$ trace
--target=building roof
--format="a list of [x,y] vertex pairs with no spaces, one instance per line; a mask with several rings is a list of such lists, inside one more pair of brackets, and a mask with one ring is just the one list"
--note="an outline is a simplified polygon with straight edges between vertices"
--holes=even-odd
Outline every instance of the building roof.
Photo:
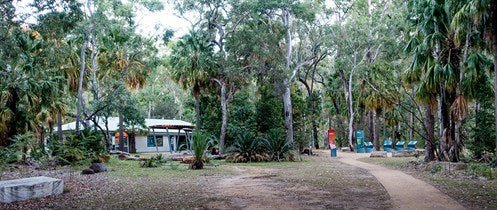
[[[172,119],[145,119],[145,124],[148,128],[142,128],[141,126],[137,126],[136,129],[149,130],[149,128],[153,127],[156,133],[163,133],[167,131],[171,133],[178,132],[178,129],[189,128],[195,127],[190,123],[185,121]],[[108,128],[110,132],[114,132],[119,130],[119,117],[108,117]],[[76,122],[73,122],[62,125],[62,131],[70,131],[75,130]],[[98,124],[105,130],[105,124],[102,118],[99,118]],[[89,125],[94,125],[91,121]],[[55,132],[57,129],[55,126]],[[152,131],[150,128],[150,133]],[[183,133],[183,131],[180,132]]]

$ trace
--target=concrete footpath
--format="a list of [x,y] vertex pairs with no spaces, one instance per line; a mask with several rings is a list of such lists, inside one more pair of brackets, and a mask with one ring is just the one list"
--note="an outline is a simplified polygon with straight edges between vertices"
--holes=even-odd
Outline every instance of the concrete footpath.
[[449,210],[466,209],[456,201],[443,193],[431,185],[421,180],[417,179],[412,176],[397,170],[390,169],[380,166],[359,161],[356,159],[363,157],[369,157],[369,154],[362,154],[346,153],[340,152],[338,158],[341,162],[368,170],[385,188],[391,197],[394,209],[451,209]]

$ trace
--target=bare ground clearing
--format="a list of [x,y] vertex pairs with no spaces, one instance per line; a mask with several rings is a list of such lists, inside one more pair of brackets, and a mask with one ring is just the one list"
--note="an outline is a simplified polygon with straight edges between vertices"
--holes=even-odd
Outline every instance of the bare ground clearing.
[[69,168],[47,171],[19,170],[6,173],[4,178],[23,177],[39,175],[45,175],[63,179],[66,185],[65,193],[61,195],[27,201],[16,202],[11,204],[0,204],[0,209],[183,209],[269,209],[386,209],[392,207],[389,196],[381,184],[366,170],[344,164],[338,161],[330,159],[326,154],[314,157],[305,157],[304,162],[229,164],[222,162],[216,167],[210,166],[203,170],[194,171],[185,169],[184,166],[174,169],[166,165],[158,168],[140,168],[137,162],[112,160],[107,166],[112,170],[106,173],[88,176],[79,175],[79,170],[71,170]]

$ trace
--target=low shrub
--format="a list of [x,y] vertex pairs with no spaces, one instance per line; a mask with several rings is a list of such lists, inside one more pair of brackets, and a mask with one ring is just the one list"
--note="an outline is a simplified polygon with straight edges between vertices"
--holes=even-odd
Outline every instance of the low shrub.
[[82,131],[80,135],[73,134],[67,137],[62,143],[56,142],[51,146],[51,150],[56,154],[56,159],[58,163],[62,165],[77,164],[85,162],[108,162],[110,158],[105,149],[104,144],[104,138],[101,133],[95,131],[90,129],[87,129]]
[[473,176],[477,176],[484,177],[488,179],[495,179],[496,175],[497,175],[496,172],[495,168],[492,168],[491,165],[486,164],[482,163],[470,163],[467,168],[466,171],[466,173]]
[[154,156],[156,160],[157,161],[163,163],[167,162],[166,161],[162,153],[157,154],[156,156]]
[[435,174],[441,172],[442,170],[442,166],[438,163],[434,163],[434,164],[430,166],[428,170],[431,174]]
[[205,154],[212,141],[212,137],[210,137],[206,132],[200,131],[198,131],[194,133],[193,138],[193,142],[192,147],[194,154],[194,159],[193,163],[190,164],[190,168],[193,169],[201,169],[204,167],[205,161]]
[[155,167],[159,167],[162,163],[155,158],[156,157],[152,157],[146,160],[141,161],[140,164],[141,167],[150,168]]

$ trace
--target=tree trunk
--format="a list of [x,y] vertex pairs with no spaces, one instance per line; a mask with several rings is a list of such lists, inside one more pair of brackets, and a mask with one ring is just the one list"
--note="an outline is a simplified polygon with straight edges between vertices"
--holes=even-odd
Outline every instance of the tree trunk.
[[385,141],[386,137],[387,139],[386,135],[387,129],[385,119],[385,111],[382,112],[382,117],[384,121],[383,120],[382,127],[382,137]]
[[[285,125],[286,133],[286,141],[290,144],[294,142],[293,135],[293,118],[291,98],[291,78],[285,78],[283,82],[284,83],[285,91],[283,96],[284,110]],[[291,42],[292,39],[291,34],[291,17],[290,11],[285,7],[282,11],[282,20],[283,24],[286,28],[285,41],[285,54],[286,64],[285,66],[287,71],[290,71],[291,57],[291,53],[292,49]]]
[[201,128],[200,123],[201,125],[200,110],[200,106],[199,91],[200,93],[199,87],[195,86],[194,89],[195,108],[195,116],[196,120],[195,125],[195,129],[199,130]]
[[[497,108],[497,20],[496,22],[497,16],[497,11],[495,11],[497,3],[494,3],[493,18],[493,31],[492,35],[493,43],[493,54],[494,74],[494,79],[495,77],[494,84],[495,101],[495,105]],[[496,132],[495,146],[495,150],[494,152],[497,160],[497,109],[496,107],[495,109],[495,115],[494,113],[495,119]]]
[[58,127],[57,134],[59,143],[62,143],[63,142],[62,129],[62,115],[59,111],[59,113],[57,113],[57,129]]
[[[112,142],[111,141],[109,133],[108,121],[108,117],[106,116],[104,116],[105,120],[104,123],[105,121],[105,130],[106,128],[105,132],[106,138],[105,136],[106,142],[106,147],[108,152],[110,152]],[[111,137],[114,138],[114,137],[115,136]]]
[[316,120],[312,120],[312,133],[314,145],[316,149],[317,149],[321,148],[319,147],[318,134],[318,128]]
[[377,112],[377,110],[373,110],[373,141],[374,147],[376,151],[380,151],[380,142],[379,121],[379,115]]
[[83,104],[83,80],[85,73],[85,51],[87,43],[87,39],[84,39],[80,57],[81,59],[81,66],[79,79],[78,86],[77,107],[76,105],[76,133],[79,134],[80,130],[80,125],[81,115]]
[[443,111],[443,99],[441,95],[441,93],[438,97],[437,104],[437,110],[438,120],[439,130],[439,134],[438,136],[440,140],[442,138],[443,132],[445,128],[443,121],[444,121],[443,116],[442,109]]
[[293,143],[293,118],[291,98],[291,90],[289,85],[290,84],[286,85],[285,90],[283,97],[284,111],[285,124],[286,134],[286,140],[289,144]]
[[152,106],[152,102],[150,101],[149,100],[148,107],[148,111],[147,116],[150,120],[151,118]]
[[45,152],[45,140],[44,142],[45,138],[44,128],[41,124],[41,126],[39,126],[39,138],[40,136],[39,142],[39,146],[43,153]]
[[[456,117],[457,118],[452,120],[455,121],[455,128],[454,138],[455,142],[453,150],[456,154],[454,155],[457,162],[459,161],[459,151],[461,150],[463,143],[462,144],[461,133],[462,122],[466,116],[462,116],[464,118],[459,118],[460,116],[454,116],[453,114],[452,118]],[[459,83],[456,89],[456,98],[460,102],[460,100],[464,100],[464,96],[461,90],[464,76],[466,68],[466,65],[463,64],[460,69],[459,75]],[[472,29],[471,24],[467,24],[469,25],[469,29],[466,35],[464,50],[462,60],[464,64],[467,60],[467,56],[470,43],[470,33]],[[460,104],[455,105],[460,106]]]
[[348,140],[349,146],[352,152],[353,151],[354,151],[353,139],[354,129],[354,112],[351,108],[349,111],[349,115],[348,132],[349,130],[348,136]]
[[[410,127],[409,134],[409,140],[413,140],[414,138],[414,112],[410,112],[410,119],[409,123]],[[414,98],[414,91],[413,89],[410,93],[410,97],[413,98]]]
[[350,78],[348,82],[349,84],[348,93],[348,97],[347,103],[349,111],[349,120],[348,127],[349,131],[348,140],[351,151],[354,151],[353,139],[354,129],[354,115],[355,115],[353,107],[352,85],[352,80],[351,82],[353,71],[350,76]]
[[124,143],[124,137],[123,132],[124,134],[123,118],[123,114],[121,113],[119,113],[119,150],[124,152],[124,148],[125,144]]
[[374,115],[373,111],[368,111],[367,114],[367,123],[366,121],[368,128],[368,136],[370,141],[374,141],[375,136],[375,126],[374,122],[375,118],[375,113]]
[[132,153],[136,153],[136,142],[135,137],[136,137],[135,133],[135,129],[134,128],[131,130],[133,131],[128,134],[129,142],[129,152]]
[[227,127],[228,112],[227,108],[228,100],[226,93],[226,85],[224,82],[220,82],[221,88],[221,98],[222,118],[221,129],[220,136],[220,140],[219,151],[222,155],[224,153],[225,145],[225,139]]
[[426,162],[430,162],[435,160],[435,135],[434,137],[435,129],[435,121],[433,112],[432,108],[432,104],[434,101],[434,97],[436,96],[431,96],[431,101],[432,103],[426,105],[425,108],[425,127],[426,139],[427,139],[425,143],[425,157],[424,161]]
[[22,121],[21,120],[20,117],[18,113],[18,108],[17,104],[20,100],[20,98],[16,88],[11,87],[10,89],[9,87],[9,91],[11,95],[11,100],[7,101],[7,106],[13,114],[13,117],[9,120],[6,133],[7,135],[5,139],[1,138],[0,139],[0,146],[2,146],[6,147],[12,144],[14,142],[10,141],[14,136],[18,135],[18,122]]

